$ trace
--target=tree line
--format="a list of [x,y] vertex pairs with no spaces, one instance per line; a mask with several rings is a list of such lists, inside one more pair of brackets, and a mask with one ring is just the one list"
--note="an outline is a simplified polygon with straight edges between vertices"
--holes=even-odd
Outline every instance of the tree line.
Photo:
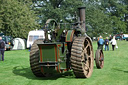
[[86,26],[87,34],[92,37],[95,36],[104,35],[102,36],[107,35],[107,37],[110,33],[112,35],[120,33],[128,33],[128,0],[0,0],[0,32],[2,32],[6,35],[11,35],[9,36],[16,37],[27,38],[28,32],[35,29],[41,29],[44,25],[45,21],[50,18],[56,19],[58,23],[71,23],[76,22],[76,19],[78,15],[77,11],[78,9],[77,8],[81,6],[85,6],[86,8]]

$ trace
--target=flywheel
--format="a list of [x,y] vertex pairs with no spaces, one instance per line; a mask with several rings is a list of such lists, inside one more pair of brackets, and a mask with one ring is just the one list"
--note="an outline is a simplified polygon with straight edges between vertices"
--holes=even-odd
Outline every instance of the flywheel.
[[90,77],[93,71],[93,67],[94,63],[92,62],[94,62],[93,51],[92,43],[90,38],[88,37],[79,37],[75,38],[75,39],[72,45],[71,54],[71,68],[72,68],[74,73],[76,77],[82,78],[86,78]]

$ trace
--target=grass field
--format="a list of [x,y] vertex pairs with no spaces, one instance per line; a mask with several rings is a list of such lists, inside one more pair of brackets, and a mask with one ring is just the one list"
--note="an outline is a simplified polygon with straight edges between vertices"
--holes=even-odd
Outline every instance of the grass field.
[[[75,78],[72,71],[67,72],[65,73],[53,75],[53,77],[45,78],[39,78],[35,77],[31,71],[29,63],[29,51],[27,50],[8,51],[5,52],[5,61],[0,61],[0,85],[128,85],[128,41],[118,41],[118,46],[119,48],[114,51],[111,50],[111,45],[110,47],[110,51],[104,51],[105,60],[104,63],[104,68],[102,69],[97,69],[94,63],[94,66],[93,73],[91,77],[87,79],[83,78]],[[93,42],[94,54],[95,52],[97,47],[96,42]]]

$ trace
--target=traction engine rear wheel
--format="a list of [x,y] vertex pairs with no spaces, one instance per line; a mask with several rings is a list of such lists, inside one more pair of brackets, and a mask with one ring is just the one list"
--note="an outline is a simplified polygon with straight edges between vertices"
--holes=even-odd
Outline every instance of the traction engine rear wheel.
[[30,63],[31,69],[34,75],[38,77],[44,77],[43,73],[41,71],[41,67],[39,65],[39,58],[40,54],[39,53],[39,49],[37,44],[43,44],[44,40],[40,39],[39,39],[35,41],[34,42],[31,47],[30,56]]
[[104,58],[103,51],[101,49],[97,49],[95,56],[95,60],[96,66],[98,69],[102,69],[104,65]]
[[85,78],[87,78],[91,76],[93,69],[93,64],[94,60],[93,55],[93,49],[91,41],[89,37],[77,37],[74,41],[72,45],[71,54],[71,66],[76,77]]

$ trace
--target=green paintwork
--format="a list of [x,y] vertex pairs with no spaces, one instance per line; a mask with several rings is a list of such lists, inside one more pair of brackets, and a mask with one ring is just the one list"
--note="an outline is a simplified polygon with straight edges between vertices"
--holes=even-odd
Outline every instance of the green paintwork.
[[[42,53],[42,57],[41,55],[42,59],[42,63],[45,62],[58,62],[58,71],[59,69],[62,70],[66,69],[66,58],[67,44],[65,43],[48,43],[46,44],[38,44],[39,47]],[[57,72],[56,67],[47,67],[43,66],[43,72],[46,73],[52,73]],[[62,51],[63,45],[65,49],[64,50],[62,54]],[[41,60],[40,61],[41,63]]]
[[63,29],[59,29],[57,33],[56,40],[59,40],[61,33],[62,35]]
[[55,61],[55,46],[57,45],[52,44],[54,45],[42,45],[42,57],[43,61]]
[[[42,63],[47,62],[55,62],[56,60],[55,53],[58,51],[55,51],[56,44],[39,44],[39,47],[42,53],[39,54],[41,55],[42,54],[41,58],[42,56]],[[43,73],[51,73],[56,72],[56,71],[55,67],[47,67],[43,66]],[[57,55],[57,57],[58,57],[58,56]],[[40,58],[39,57],[39,59],[40,59]],[[40,61],[41,63],[41,60]],[[47,66],[47,63],[46,64]]]
[[66,42],[71,42],[72,32],[75,30],[69,30],[67,33],[66,38]]
[[[59,57],[60,55],[59,59],[62,61],[59,61],[60,65],[60,69],[66,69],[66,56],[67,46],[66,44],[63,54],[62,51],[62,47],[63,46],[59,47]],[[64,44],[65,46],[65,43]]]

